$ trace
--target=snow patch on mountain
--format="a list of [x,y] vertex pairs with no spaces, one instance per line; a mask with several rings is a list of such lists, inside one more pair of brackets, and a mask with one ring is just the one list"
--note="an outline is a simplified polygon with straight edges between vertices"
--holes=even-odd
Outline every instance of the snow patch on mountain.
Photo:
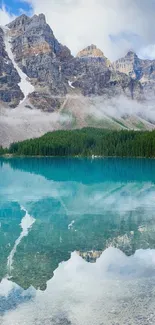
[[68,81],[69,86],[73,89],[75,89],[75,88],[72,84],[74,83],[70,81]]
[[4,35],[5,35],[4,38],[5,48],[8,55],[8,56],[12,62],[12,63],[14,67],[17,71],[21,79],[20,83],[18,84],[21,90],[24,95],[24,100],[23,98],[20,102],[20,104],[25,100],[27,96],[35,90],[33,85],[32,85],[28,79],[27,75],[20,69],[18,65],[15,61],[13,53],[11,47],[11,37],[9,35],[9,28],[7,27],[3,27]]

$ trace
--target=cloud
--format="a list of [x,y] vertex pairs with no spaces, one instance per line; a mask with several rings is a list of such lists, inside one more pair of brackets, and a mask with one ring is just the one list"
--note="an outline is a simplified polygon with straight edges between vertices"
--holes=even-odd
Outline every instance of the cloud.
[[3,6],[0,8],[0,25],[4,26],[10,22],[12,20],[16,18],[15,15],[11,14],[7,9],[5,5],[1,5]]
[[0,143],[5,147],[9,145],[10,143],[24,140],[28,138],[35,138],[44,134],[51,131],[62,128],[63,124],[71,122],[71,117],[66,114],[62,115],[58,112],[46,113],[36,109],[30,110],[21,105],[19,110],[19,108],[13,110],[5,109],[1,108],[0,115]]
[[139,57],[143,59],[155,59],[155,44],[151,44],[147,46],[148,47],[142,48],[142,49],[139,53]]
[[[80,116],[84,119],[88,117],[93,117],[97,120],[103,120],[107,121],[107,119],[111,118],[122,119],[122,124],[126,124],[128,118],[133,120],[133,126],[127,124],[129,128],[135,128],[134,123],[142,122],[146,126],[144,127],[154,128],[155,122],[155,113],[154,98],[149,95],[149,101],[141,102],[135,101],[137,100],[132,100],[122,95],[109,99],[107,99],[103,96],[93,97],[85,101],[82,108],[80,112]],[[76,114],[76,105],[75,108],[72,104],[72,109],[70,106],[70,112],[71,110],[75,116]]]
[[53,29],[56,36],[60,41],[70,47],[74,55],[82,48],[92,43],[94,43],[103,50],[106,56],[113,60],[125,54],[128,49],[133,48],[136,52],[139,48],[144,48],[155,42],[154,16],[155,6],[155,0],[109,0],[50,0],[26,0],[32,7],[36,14],[43,12],[47,16],[47,21]]
[[[154,301],[154,282],[155,250],[140,250],[130,257],[125,256],[120,250],[113,248],[108,248],[101,256],[95,264],[87,263],[75,253],[71,254],[70,261],[60,264],[53,277],[47,284],[47,288],[45,292],[36,291],[36,296],[31,287],[26,293],[33,299],[24,302],[24,304],[16,303],[15,299],[19,290],[17,286],[14,289],[14,297],[11,290],[9,296],[5,297],[7,303],[11,294],[16,304],[14,310],[9,303],[10,310],[0,318],[2,325],[33,324],[72,324],[79,325],[83,324],[87,325],[92,324],[105,324],[109,325],[114,324],[127,324],[127,323],[138,324],[136,319],[140,318],[140,325],[149,324],[151,314],[151,320],[155,320]],[[2,283],[4,294],[5,290],[4,284],[8,288],[8,281]]]

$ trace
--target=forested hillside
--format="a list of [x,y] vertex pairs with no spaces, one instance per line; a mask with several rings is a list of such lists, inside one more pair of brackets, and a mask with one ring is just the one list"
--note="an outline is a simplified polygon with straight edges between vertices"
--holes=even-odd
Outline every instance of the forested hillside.
[[0,145],[0,155],[5,155],[3,154],[8,153],[8,150],[7,149],[3,149]]
[[[11,154],[17,155],[36,156],[93,156],[91,155],[100,156],[108,156],[131,157],[155,157],[155,131],[150,132],[146,131],[145,132],[125,131],[112,131],[101,129],[85,128],[80,130],[58,131],[48,133],[40,138],[28,140],[12,144],[7,152]],[[1,149],[0,153],[3,154],[7,151]]]

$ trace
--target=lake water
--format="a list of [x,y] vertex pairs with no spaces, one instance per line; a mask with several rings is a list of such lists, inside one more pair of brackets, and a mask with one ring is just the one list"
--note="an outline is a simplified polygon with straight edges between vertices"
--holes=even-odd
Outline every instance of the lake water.
[[155,324],[155,160],[131,159],[88,159],[20,158],[6,159],[0,158],[0,165],[0,311],[0,325],[131,325],[146,325]]

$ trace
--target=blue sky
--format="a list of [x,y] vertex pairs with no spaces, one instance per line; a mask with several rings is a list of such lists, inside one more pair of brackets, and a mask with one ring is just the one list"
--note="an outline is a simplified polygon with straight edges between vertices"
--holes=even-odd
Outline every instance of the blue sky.
[[31,10],[31,6],[25,2],[20,1],[16,0],[3,0],[5,1],[0,0],[0,6],[1,8],[4,4],[6,7],[7,11],[8,11],[13,14],[17,15],[21,14],[21,12],[22,10],[28,12]]

